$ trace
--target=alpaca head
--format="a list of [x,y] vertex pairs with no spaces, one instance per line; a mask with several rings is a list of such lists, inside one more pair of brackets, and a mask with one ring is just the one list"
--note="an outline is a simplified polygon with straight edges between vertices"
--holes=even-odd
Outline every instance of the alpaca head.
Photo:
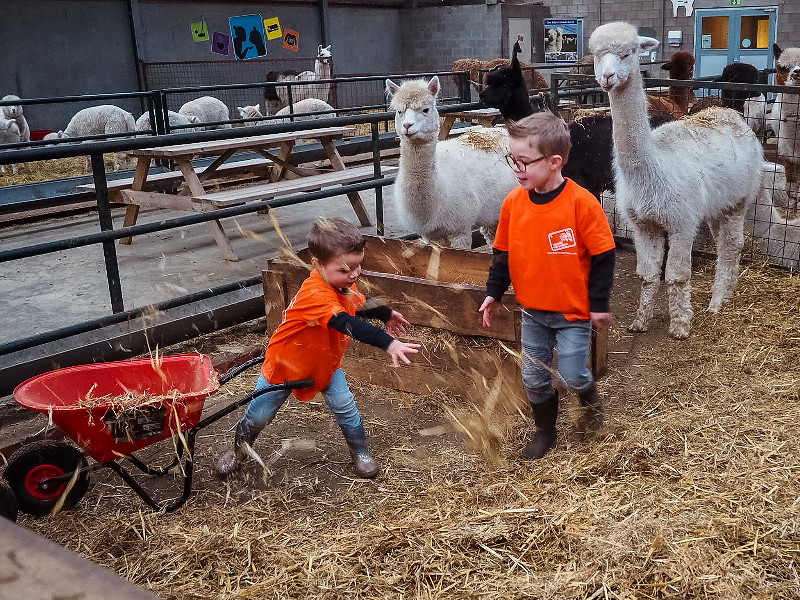
[[[4,114],[7,119],[14,119],[23,116],[23,107],[20,105],[7,105],[0,108],[0,113]],[[12,101],[21,100],[18,96],[11,94],[3,96],[2,101]]]
[[652,38],[639,36],[634,26],[624,22],[612,22],[600,26],[594,30],[589,41],[589,50],[594,55],[595,77],[602,89],[607,92],[623,87],[627,84],[632,74],[639,75],[639,54],[656,48],[660,42]]
[[773,51],[776,61],[776,85],[800,86],[800,48],[787,48],[783,50],[776,44],[773,44]]
[[[715,81],[723,82],[749,84],[759,84],[759,76],[758,69],[753,65],[746,63],[731,63],[724,68],[722,73]],[[723,90],[719,92],[723,100],[723,106],[729,107],[741,112],[743,109],[743,104],[746,99],[758,96],[761,92],[742,90]]]
[[693,70],[695,62],[695,58],[691,52],[682,51],[674,53],[669,61],[661,66],[660,68],[669,72],[671,79],[683,79],[685,80],[693,78]]
[[331,50],[331,46],[324,47],[321,45],[319,45],[318,48],[317,60],[321,62],[330,62],[331,57],[332,55]]
[[486,87],[479,94],[480,101],[484,106],[499,109],[506,119],[518,120],[533,113],[526,84],[524,80],[520,64],[515,53],[510,65],[499,65],[493,68],[487,75]]
[[426,83],[423,79],[406,81],[400,86],[388,79],[386,85],[387,93],[391,99],[390,107],[396,111],[395,126],[396,131],[401,141],[423,142],[436,140],[439,129],[439,114],[436,108],[436,99],[440,91],[439,77],[435,76]]
[[249,118],[262,117],[263,115],[260,110],[260,104],[250,105],[252,106],[237,107],[237,110],[240,116],[240,118],[245,119]]

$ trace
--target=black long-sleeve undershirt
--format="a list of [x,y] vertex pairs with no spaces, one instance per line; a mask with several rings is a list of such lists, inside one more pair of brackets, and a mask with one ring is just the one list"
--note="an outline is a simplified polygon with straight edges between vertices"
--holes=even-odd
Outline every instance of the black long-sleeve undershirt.
[[344,312],[339,313],[330,318],[328,323],[331,328],[360,342],[375,346],[385,351],[394,339],[391,335],[367,322],[361,318],[374,318],[387,323],[391,318],[392,310],[388,306],[376,304],[369,300],[363,309],[356,312],[356,317]]

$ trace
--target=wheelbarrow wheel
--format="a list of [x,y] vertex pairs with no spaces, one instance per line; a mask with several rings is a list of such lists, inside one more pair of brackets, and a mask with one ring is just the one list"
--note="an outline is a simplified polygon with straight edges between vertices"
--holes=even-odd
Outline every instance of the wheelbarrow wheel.
[[16,497],[8,482],[3,479],[0,479],[0,516],[15,522],[18,514],[18,507]]
[[43,440],[22,446],[10,456],[3,476],[15,494],[19,511],[35,516],[43,516],[49,514],[64,494],[69,481],[65,481],[47,485],[46,480],[82,469],[63,503],[62,509],[72,508],[84,495],[88,488],[89,474],[86,468],[88,463],[81,451],[70,445],[59,441]]

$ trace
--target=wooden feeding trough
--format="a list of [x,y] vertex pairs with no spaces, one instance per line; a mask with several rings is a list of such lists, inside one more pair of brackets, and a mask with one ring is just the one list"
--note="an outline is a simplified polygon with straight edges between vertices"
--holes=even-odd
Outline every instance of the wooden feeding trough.
[[[443,248],[401,240],[367,236],[368,242],[359,289],[369,297],[385,299],[392,308],[401,312],[412,325],[450,332],[440,340],[414,339],[414,331],[403,340],[423,343],[420,354],[412,356],[412,364],[396,369],[391,367],[387,356],[383,351],[365,344],[351,343],[343,361],[343,368],[360,379],[389,388],[420,394],[428,394],[437,390],[475,401],[486,396],[488,390],[500,385],[500,392],[508,397],[521,397],[522,392],[519,357],[520,337],[520,310],[511,291],[507,292],[502,304],[506,308],[496,316],[491,329],[483,328],[478,310],[485,297],[485,283],[492,258],[490,253]],[[268,335],[280,324],[283,311],[308,275],[308,266],[272,259],[263,273],[263,279]],[[596,343],[593,335],[592,368],[598,376],[605,372],[606,343]],[[303,262],[311,263],[306,249],[297,254]]]

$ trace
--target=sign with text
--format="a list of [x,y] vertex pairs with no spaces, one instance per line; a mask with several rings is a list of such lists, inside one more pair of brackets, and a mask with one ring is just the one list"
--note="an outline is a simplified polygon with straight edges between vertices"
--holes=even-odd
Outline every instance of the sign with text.
[[545,63],[571,63],[577,61],[583,54],[583,19],[544,19],[544,38],[543,42],[544,52]]

